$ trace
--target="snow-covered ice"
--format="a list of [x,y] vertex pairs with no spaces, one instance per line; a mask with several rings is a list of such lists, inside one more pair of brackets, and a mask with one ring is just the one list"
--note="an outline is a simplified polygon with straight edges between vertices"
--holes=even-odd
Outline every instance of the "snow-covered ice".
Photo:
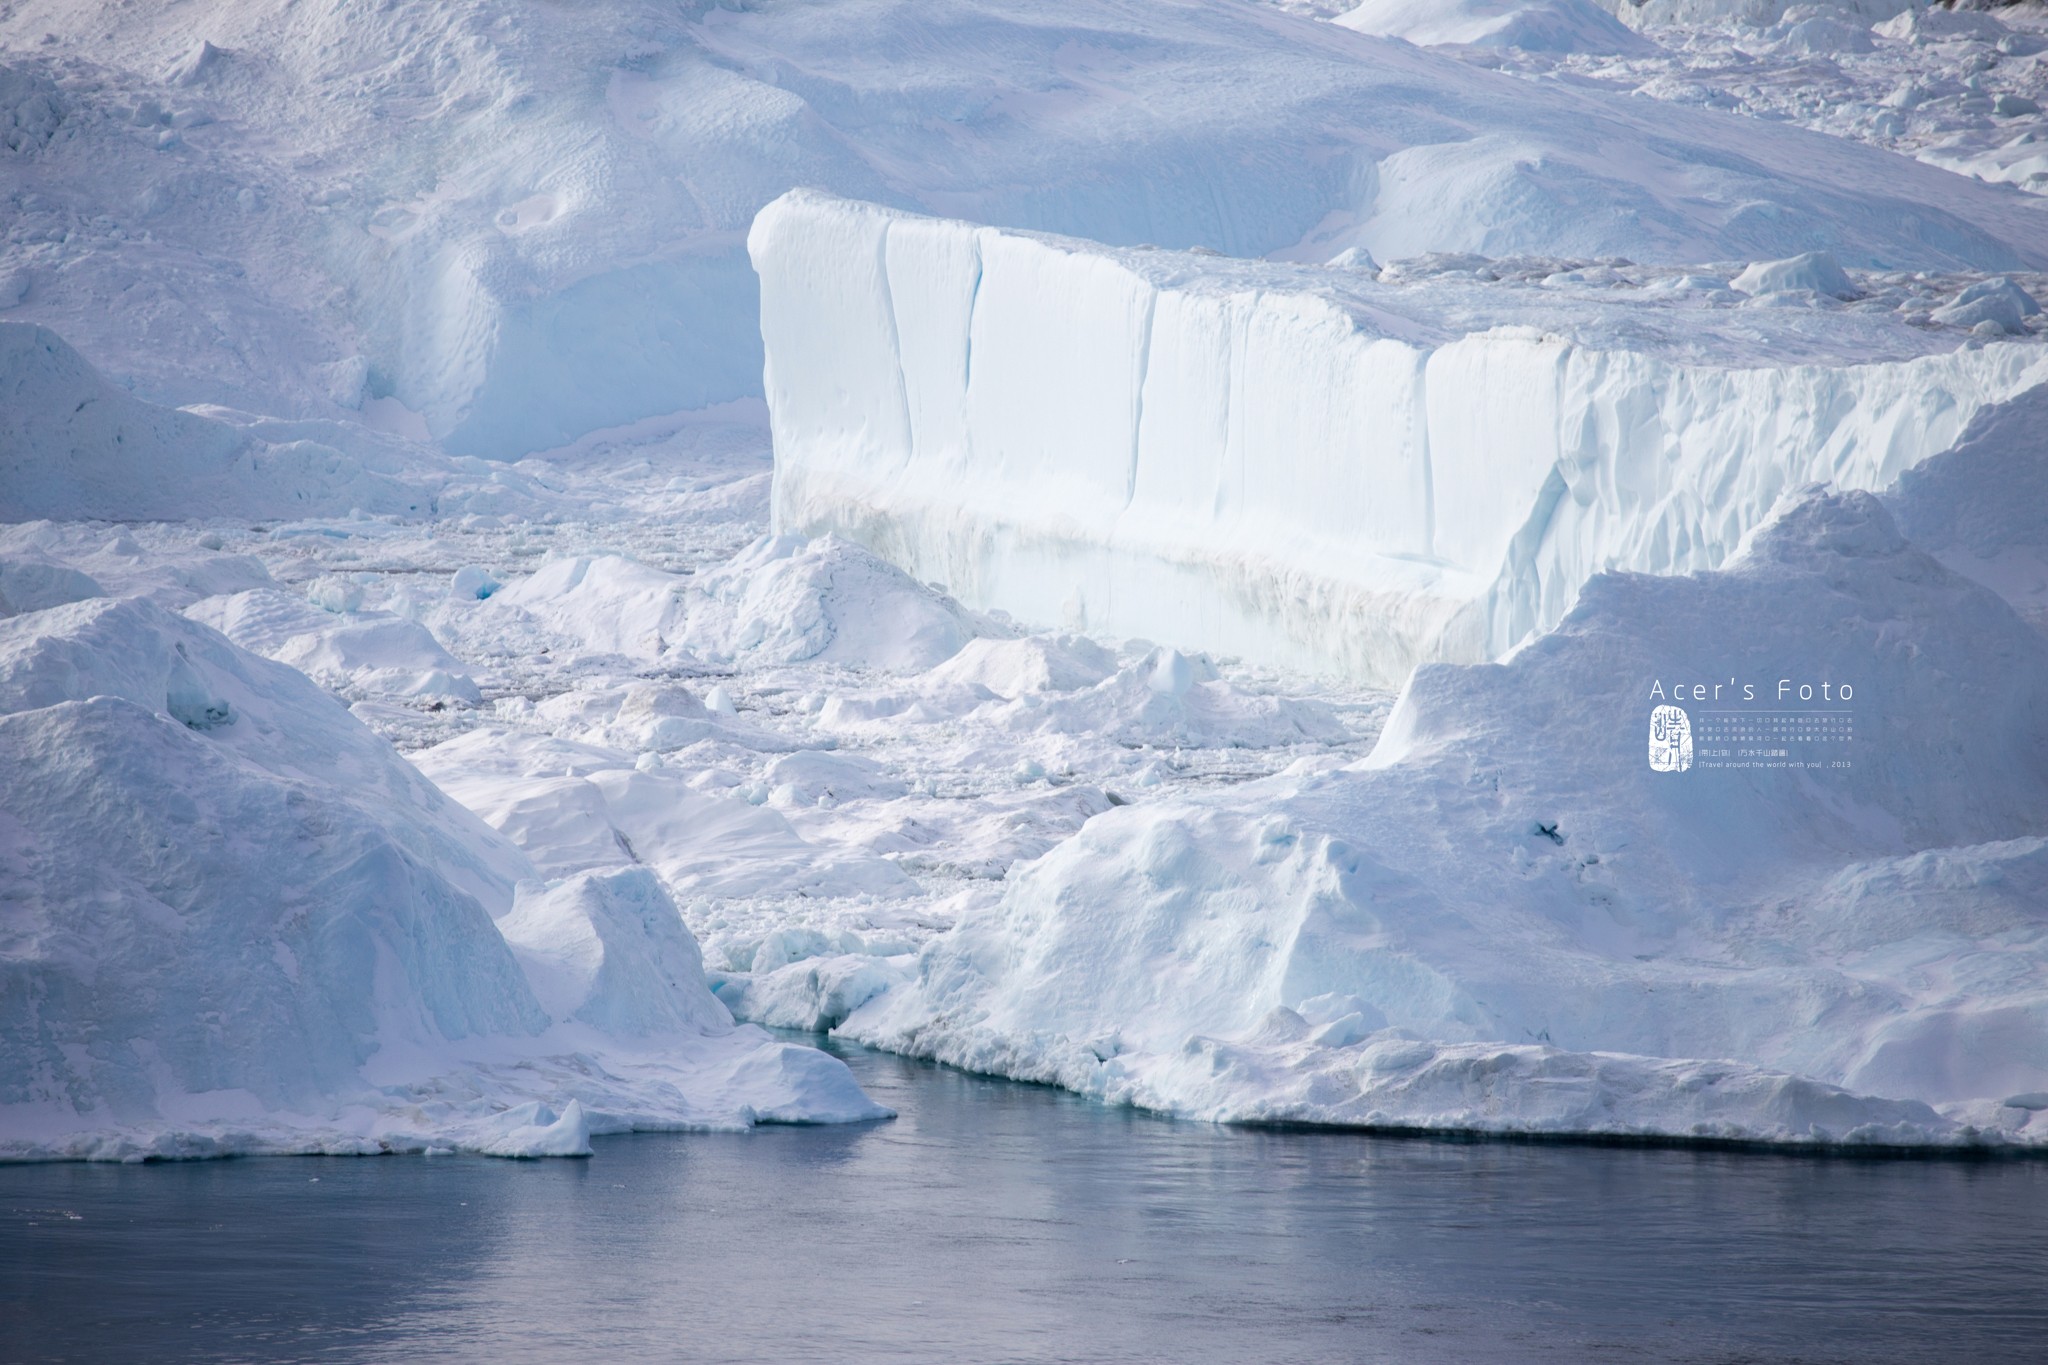
[[8,908],[0,975],[0,1027],[9,1041],[0,1075],[0,1157],[132,1158],[265,1151],[378,1151],[453,1146],[502,1155],[587,1155],[589,1133],[636,1127],[742,1127],[763,1118],[838,1120],[879,1115],[838,1062],[738,1026],[710,994],[693,942],[660,884],[637,870],[540,891],[530,863],[297,671],[247,654],[215,632],[144,600],[95,597],[0,620],[0,765],[9,775],[0,842],[0,904]]
[[985,0],[782,0],[756,5],[562,7],[542,0],[468,0],[376,10],[336,3],[134,7],[115,15],[67,0],[19,0],[0,19],[0,136],[10,170],[0,292],[10,317],[51,327],[138,398],[299,418],[351,418],[467,454],[514,455],[567,443],[594,429],[761,392],[754,286],[741,239],[758,208],[796,185],[952,216],[1108,241],[1324,258],[1354,244],[1383,261],[1438,250],[1689,261],[1833,251],[1849,266],[2041,268],[2041,216],[2009,194],[1842,139],[1627,93],[1640,83],[1523,80],[1454,57],[1244,3],[1042,0],[1026,9]]
[[[1562,619],[1587,575],[1607,567],[1666,574],[1718,566],[1786,489],[1817,479],[1873,490],[1952,443],[1974,414],[2048,379],[2048,359],[2011,279],[1971,284],[1916,325],[1900,315],[1919,297],[1885,274],[1856,285],[1827,253],[1748,265],[1701,290],[1680,272],[1556,271],[1517,281],[1482,260],[1378,274],[1129,250],[942,221],[796,191],[764,209],[750,239],[762,285],[778,530],[849,535],[982,609],[1004,609],[1029,622],[1149,636],[1396,687],[1418,661],[1490,659]],[[1977,313],[2003,299],[2018,339],[1965,346]]]
[[1654,100],[1778,120],[1915,157],[1925,163],[2036,195],[2048,193],[2048,8],[2036,0],[1990,6],[1949,7],[1906,0],[1601,0],[1602,7],[1637,31],[1636,44],[1616,43],[1555,0],[1474,0],[1440,7],[1376,2],[1325,15],[1342,24],[1393,33],[1489,68],[1537,77],[1561,76]]
[[[1939,1143],[1980,1141],[1979,1127],[2027,1130],[2032,1112],[2002,1102],[2048,1083],[2048,845],[2048,734],[2036,699],[2048,680],[2048,644],[2001,600],[1906,544],[1873,496],[1821,493],[1794,502],[1724,571],[1680,577],[1599,575],[1561,626],[1502,664],[1418,669],[1369,759],[1343,769],[1109,812],[1026,868],[921,955],[917,982],[852,1015],[845,1032],[887,1046],[1193,1116],[1500,1131],[1568,1131],[1794,1141]],[[1871,736],[1850,771],[1807,772],[1764,760],[1680,775],[1652,772],[1641,752],[1652,695],[1771,694],[1784,679],[1851,689]]]

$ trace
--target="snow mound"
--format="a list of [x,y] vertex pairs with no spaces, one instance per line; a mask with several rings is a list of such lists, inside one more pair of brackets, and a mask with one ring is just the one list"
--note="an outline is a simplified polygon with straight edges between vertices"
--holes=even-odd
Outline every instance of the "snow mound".
[[2024,335],[2027,330],[2025,319],[2039,313],[2042,308],[2032,296],[2009,280],[2000,278],[1984,281],[1965,287],[1951,304],[1937,310],[1931,315],[1935,320],[1949,325],[1975,329],[1989,328],[1992,335]]
[[[973,909],[922,952],[916,980],[854,1013],[842,1031],[882,1045],[1200,1117],[1852,1144],[2034,1142],[2048,1138],[2003,1099],[2048,1082],[2048,899],[2048,726],[2035,699],[2048,681],[2048,644],[1995,596],[1907,544],[1871,495],[1816,494],[1797,502],[1757,534],[1726,570],[1681,577],[1598,575],[1561,626],[1500,664],[1418,669],[1369,761],[1351,768],[1112,810],[1006,881],[1001,901]],[[1797,765],[1703,736],[1689,771],[1655,771],[1643,754],[1647,720],[1677,697],[1701,726],[1722,709],[1808,713],[1822,686],[1853,714],[1854,739],[1789,749]]]
[[478,856],[414,826],[430,857],[408,850],[366,802],[255,765],[196,725],[114,695],[37,706],[0,717],[0,754],[8,772],[6,838],[5,1075],[0,1087],[6,1155],[37,1147],[54,1125],[98,1129],[177,1121],[256,1121],[266,1113],[310,1114],[339,1095],[361,1098],[361,1069],[380,1048],[433,1048],[483,1035],[537,1036],[548,1024],[482,906],[436,866]]
[[1875,47],[1868,26],[1823,14],[1788,20],[1774,27],[1770,34],[1782,51],[1825,57],[1843,53],[1870,53]]
[[895,673],[920,672],[954,655],[968,640],[998,629],[858,546],[832,537],[763,536],[725,562],[691,576],[672,574],[621,556],[574,557],[551,561],[527,579],[492,595],[481,609],[489,615],[521,612],[544,628],[591,651],[650,661],[671,657],[755,666],[816,660]]
[[1043,699],[1023,698],[1002,709],[997,718],[1015,731],[1107,735],[1126,745],[1272,748],[1298,744],[1339,742],[1349,736],[1328,708],[1316,702],[1249,691],[1219,677],[1206,659],[1196,660],[1170,648],[1157,648],[1093,687]]
[[638,867],[574,876],[545,889],[526,883],[512,911],[498,925],[550,1016],[587,1022],[609,1035],[628,1036],[729,1030],[733,1020],[706,985],[700,952],[674,904],[651,870]]
[[485,727],[414,755],[414,761],[452,796],[518,845],[543,871],[556,876],[643,863],[654,868],[678,894],[713,896],[907,895],[916,891],[915,883],[892,863],[877,857],[822,848],[804,840],[781,814],[734,797],[712,796],[693,790],[680,770],[629,768],[626,756],[592,749],[580,755],[563,743]]
[[1730,288],[1752,295],[1797,291],[1806,291],[1837,299],[1854,298],[1858,291],[1832,255],[1826,252],[1811,252],[1784,260],[1752,263],[1730,282]]
[[[1562,618],[1590,573],[1608,567],[1671,575],[1721,565],[1785,490],[1816,479],[1872,490],[1952,443],[1972,414],[2048,378],[2048,352],[2030,343],[1965,348],[1893,317],[1815,309],[1729,310],[1644,297],[1487,283],[1466,270],[1387,285],[1344,272],[1131,250],[933,220],[799,191],[763,209],[749,238],[761,281],[778,531],[849,536],[980,610],[1004,610],[1025,621],[1149,639],[1394,687],[1418,661],[1491,659]],[[1761,276],[1825,283],[1819,255],[1761,267]]]
[[270,657],[293,640],[329,629],[336,624],[335,614],[311,603],[305,596],[273,588],[258,588],[204,598],[185,608],[184,615],[217,631],[247,650]]
[[213,627],[241,646],[296,668],[327,686],[389,695],[439,695],[474,704],[481,700],[481,693],[464,665],[419,623],[384,614],[343,614],[314,607],[303,598],[273,589],[257,589],[204,599],[185,609],[185,616]]
[[1994,15],[1964,8],[1935,5],[1900,4],[1896,14],[1886,18],[1877,31],[1890,38],[1918,43],[1940,42],[1962,38],[1971,38],[1989,42],[2008,34],[2011,30]]
[[793,739],[737,720],[729,696],[723,709],[709,704],[718,698],[716,685],[702,700],[681,683],[636,681],[619,686],[584,688],[547,699],[534,708],[533,716],[562,737],[633,754],[669,752],[708,740],[766,752],[785,751],[799,746]]
[[1117,670],[1115,655],[1083,636],[1051,635],[1008,640],[982,638],[969,641],[956,655],[930,670],[924,677],[937,685],[965,684],[983,687],[1000,696],[1010,698],[1029,692],[1072,692],[1099,684]]
[[1640,54],[1652,50],[1652,44],[1588,0],[1388,0],[1368,0],[1334,20],[1338,25],[1371,35],[1400,38],[1422,46],[1453,44],[1555,53]]
[[0,617],[36,611],[104,595],[101,585],[90,576],[70,567],[37,558],[6,556],[0,558]]
[[[631,876],[513,901],[533,870],[518,850],[457,805],[299,672],[244,652],[208,628],[139,599],[91,599],[0,620],[0,1005],[0,1159],[123,1159],[290,1151],[369,1152],[452,1146],[502,1155],[586,1155],[590,1133],[635,1127],[742,1128],[765,1118],[820,1120],[879,1116],[835,1060],[797,1058],[756,1030],[733,1028],[709,992],[672,902]],[[521,932],[517,958],[491,917],[511,912]],[[555,1018],[528,985],[522,960],[565,1013]]]
[[1953,449],[1904,474],[1886,499],[1906,536],[1931,551],[1947,566],[1993,589],[2041,631],[2048,632],[2048,522],[2039,513],[2048,503],[2048,387],[2043,385],[2006,404],[1980,411]]
[[816,660],[894,673],[920,673],[952,657],[977,636],[1000,633],[999,628],[875,556],[863,547],[830,535],[811,540],[785,535],[763,537],[732,559],[696,577],[682,639],[703,658],[762,664]]
[[681,633],[683,614],[681,599],[685,579],[620,555],[553,559],[528,578],[487,598],[482,610],[495,615],[513,609],[525,613],[546,628],[595,652],[617,654],[636,659],[659,659]]
[[306,441],[270,444],[209,418],[143,403],[106,382],[73,348],[46,327],[0,322],[0,520],[19,521],[42,517],[148,520],[218,516],[263,517],[343,512],[356,508],[388,512],[418,512],[428,504],[423,494],[337,450]]
[[762,781],[771,789],[771,800],[788,805],[815,805],[828,800],[836,804],[854,800],[889,799],[905,795],[909,784],[888,775],[878,763],[854,754],[809,750],[779,756],[768,764]]
[[508,907],[513,886],[532,872],[522,855],[448,798],[299,671],[250,655],[206,627],[137,599],[94,599],[0,622],[0,714],[31,710],[95,698],[120,698],[154,714],[225,717],[211,737],[214,744],[282,780],[309,780],[350,791],[398,847],[489,908]]
[[387,619],[359,619],[292,638],[271,655],[321,681],[404,695],[445,695],[476,704],[481,694],[462,663],[446,650],[423,625],[394,617]]
[[1604,7],[1635,28],[1654,28],[1672,26],[1722,30],[1734,24],[1765,30],[1782,25],[1790,14],[1797,23],[1799,15],[1835,18],[1839,21],[1894,21],[1921,7],[1925,0],[1639,0],[1599,0]]

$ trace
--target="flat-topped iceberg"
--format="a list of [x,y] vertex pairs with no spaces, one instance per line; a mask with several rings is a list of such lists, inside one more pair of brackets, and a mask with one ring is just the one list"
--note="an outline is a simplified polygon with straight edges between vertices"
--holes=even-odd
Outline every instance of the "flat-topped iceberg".
[[1523,286],[1443,273],[1405,284],[1360,273],[1135,250],[928,218],[797,191],[763,209],[748,240],[761,280],[778,531],[845,534],[979,609],[1003,609],[1024,620],[1147,638],[1394,686],[1419,662],[1488,660],[1562,619],[1590,574],[1610,568],[1669,575],[1719,566],[1787,490],[1815,480],[1874,490],[1953,443],[1974,414],[2048,378],[2048,351],[2029,341],[1984,346],[1812,295],[1808,307],[1736,306],[1709,291]]

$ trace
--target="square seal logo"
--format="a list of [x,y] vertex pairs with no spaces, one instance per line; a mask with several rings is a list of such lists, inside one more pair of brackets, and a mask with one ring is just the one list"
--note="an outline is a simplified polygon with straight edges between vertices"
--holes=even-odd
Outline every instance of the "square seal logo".
[[1648,751],[1650,768],[1659,772],[1684,772],[1690,768],[1693,758],[1693,745],[1689,719],[1682,707],[1661,705],[1654,708],[1650,720]]

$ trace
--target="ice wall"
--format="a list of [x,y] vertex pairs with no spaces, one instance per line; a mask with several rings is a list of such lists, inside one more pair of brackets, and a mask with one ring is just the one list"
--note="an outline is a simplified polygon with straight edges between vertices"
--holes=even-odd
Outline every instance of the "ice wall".
[[1888,358],[1864,364],[1814,341],[1813,316],[1752,309],[1728,326],[1705,310],[1630,318],[1619,301],[1579,315],[1560,302],[1545,326],[1498,325],[1453,300],[1337,280],[1339,274],[1137,251],[926,218],[797,191],[761,212],[748,241],[761,282],[767,385],[777,456],[773,511],[779,531],[844,533],[971,604],[1033,621],[1132,635],[1393,685],[1421,660],[1484,661],[1561,618],[1588,576],[1606,567],[1675,574],[1718,566],[1788,489],[1816,480],[1868,491],[1952,444],[1973,413],[2048,378],[2041,348],[2027,343],[1917,354],[1890,340]]

